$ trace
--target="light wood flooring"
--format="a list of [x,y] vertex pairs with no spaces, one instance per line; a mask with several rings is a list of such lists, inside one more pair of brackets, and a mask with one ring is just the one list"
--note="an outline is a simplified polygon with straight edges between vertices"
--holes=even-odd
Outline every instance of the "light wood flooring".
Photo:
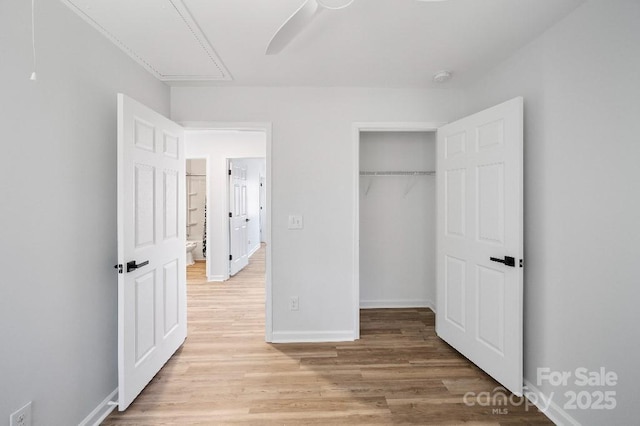
[[[264,342],[264,247],[251,258],[249,266],[229,281],[222,283],[206,283],[203,262],[188,268],[188,339],[125,413],[113,412],[102,425],[317,425],[484,424],[553,424],[534,407],[525,408],[524,404],[501,406],[466,405],[463,398],[466,392],[492,392],[498,384],[436,336],[434,326],[435,314],[427,309],[363,310],[361,314],[361,339],[355,342],[300,344],[268,344]],[[495,414],[492,409],[508,410],[507,414]]]

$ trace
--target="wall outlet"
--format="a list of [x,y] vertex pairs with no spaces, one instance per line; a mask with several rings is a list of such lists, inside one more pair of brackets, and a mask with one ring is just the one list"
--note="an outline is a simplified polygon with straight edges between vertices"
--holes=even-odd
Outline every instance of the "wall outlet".
[[299,300],[298,296],[292,296],[290,299],[290,304],[289,306],[291,311],[298,311],[299,309]]
[[32,426],[31,402],[26,404],[26,405],[10,415],[10,426]]

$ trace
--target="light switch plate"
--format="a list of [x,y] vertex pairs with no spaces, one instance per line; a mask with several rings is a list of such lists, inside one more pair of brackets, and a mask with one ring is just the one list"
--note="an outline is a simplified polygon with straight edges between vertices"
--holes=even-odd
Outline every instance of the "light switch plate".
[[293,230],[299,230],[303,229],[303,216],[301,215],[289,215],[288,222],[288,229]]

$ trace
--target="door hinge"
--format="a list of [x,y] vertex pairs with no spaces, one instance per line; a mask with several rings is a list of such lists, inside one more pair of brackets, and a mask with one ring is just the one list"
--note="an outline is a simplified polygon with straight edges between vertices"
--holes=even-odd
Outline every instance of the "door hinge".
[[123,265],[121,264],[117,264],[113,266],[115,267],[113,268],[117,269],[119,274],[122,274],[123,272]]
[[232,212],[229,212],[229,218],[232,218],[233,217]]
[[232,174],[232,170],[229,170],[228,173],[230,177]]
[[524,260],[522,259],[520,259],[519,261],[519,265],[522,269],[524,265]]
[[233,257],[231,256],[233,255],[229,255],[229,260],[231,261]]

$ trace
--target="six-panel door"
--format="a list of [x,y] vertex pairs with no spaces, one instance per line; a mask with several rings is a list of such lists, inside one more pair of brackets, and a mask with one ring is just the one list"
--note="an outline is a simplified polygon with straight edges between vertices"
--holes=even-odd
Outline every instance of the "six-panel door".
[[185,166],[182,128],[154,111],[123,95],[118,95],[118,262],[124,266],[119,278],[118,322],[119,410],[125,410],[183,342],[186,335],[185,214]]
[[[437,288],[437,334],[515,394],[522,394],[522,269],[519,264],[523,253],[523,182],[522,178],[523,116],[523,98],[517,98],[438,129],[437,194],[438,211]],[[516,259],[513,266],[504,261],[506,255]]]

